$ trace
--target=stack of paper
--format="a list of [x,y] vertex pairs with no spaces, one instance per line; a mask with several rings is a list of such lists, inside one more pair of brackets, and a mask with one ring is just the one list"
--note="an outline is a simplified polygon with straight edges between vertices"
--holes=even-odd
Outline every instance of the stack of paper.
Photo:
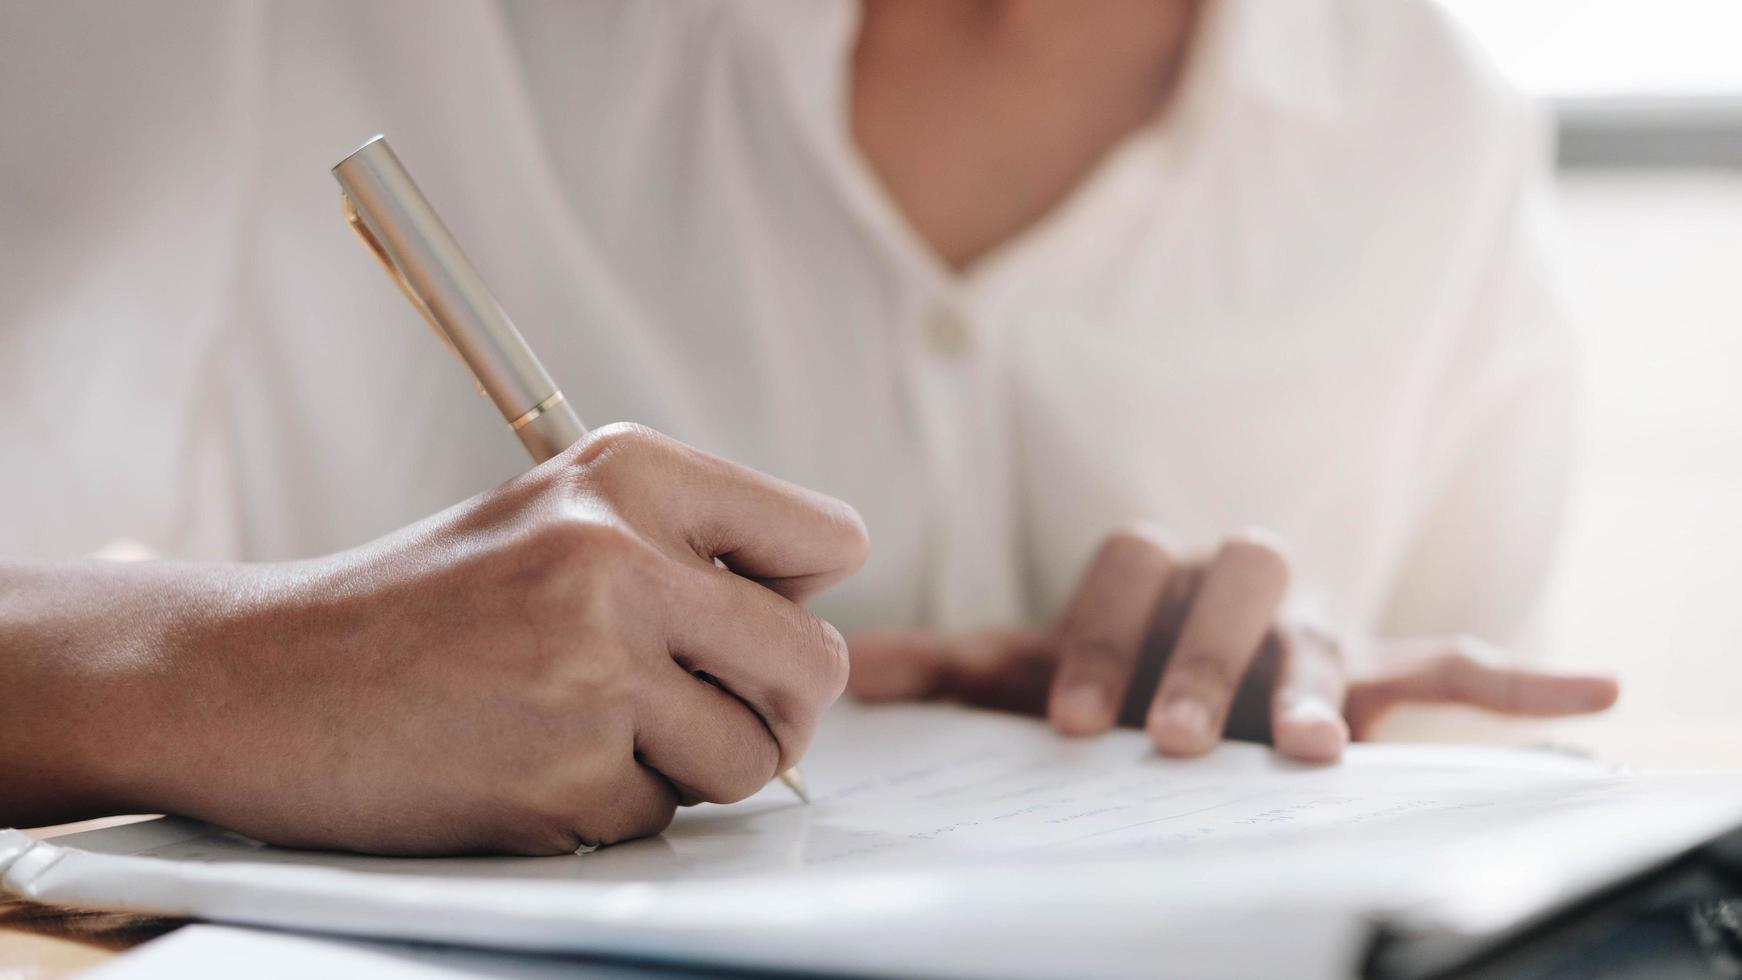
[[803,807],[777,786],[742,804],[688,809],[665,836],[564,858],[414,860],[281,851],[184,820],[153,821],[29,846],[20,836],[0,845],[5,890],[42,900],[346,934],[543,951],[603,953],[669,961],[828,972],[925,974],[929,976],[1348,975],[1381,923],[1404,935],[1495,937],[1742,824],[1742,778],[1734,774],[1623,775],[1547,752],[1396,745],[1357,745],[1339,766],[1288,764],[1260,745],[1226,744],[1202,760],[1159,759],[1140,732],[1121,732],[1093,740],[1064,740],[1036,722],[942,706],[840,707],[832,712],[804,764],[815,802]]

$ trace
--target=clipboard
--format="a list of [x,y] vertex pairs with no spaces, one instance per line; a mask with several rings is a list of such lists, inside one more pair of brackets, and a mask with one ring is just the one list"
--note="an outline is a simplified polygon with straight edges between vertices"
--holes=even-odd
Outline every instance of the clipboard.
[[[1644,872],[1615,883],[1591,895],[1489,935],[1414,934],[1393,924],[1380,923],[1362,960],[1361,975],[1372,980],[1415,980],[1565,977],[1589,973],[1603,949],[1632,935],[1642,920],[1669,915],[1679,919],[1714,912],[1726,906],[1742,914],[1742,824],[1734,829]],[[1724,923],[1712,923],[1707,937],[1685,936],[1688,956],[1727,958],[1731,970],[1742,967],[1742,933],[1726,914]],[[1644,963],[1640,976],[1662,976],[1669,972],[1661,960]],[[1662,943],[1662,937],[1642,937],[1644,942]],[[1659,948],[1659,957],[1671,951]]]

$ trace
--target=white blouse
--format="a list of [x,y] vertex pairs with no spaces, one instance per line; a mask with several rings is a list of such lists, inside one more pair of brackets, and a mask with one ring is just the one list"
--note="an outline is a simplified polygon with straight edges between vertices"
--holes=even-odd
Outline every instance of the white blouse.
[[125,535],[174,554],[272,559],[346,548],[482,490],[524,467],[518,446],[345,226],[328,168],[367,136],[384,131],[589,424],[627,418],[853,503],[869,523],[874,553],[864,572],[818,604],[844,628],[1037,622],[1057,610],[1100,535],[1143,519],[1200,548],[1245,525],[1267,526],[1291,544],[1298,589],[1342,625],[1391,631],[1469,630],[1504,638],[1525,620],[1559,524],[1569,443],[1572,359],[1542,223],[1544,140],[1535,114],[1497,81],[1443,14],[1421,0],[1216,0],[1175,104],[1118,148],[1042,223],[956,276],[916,237],[851,142],[844,106],[858,6],[848,0],[526,2],[39,3],[9,13],[0,49],[0,555],[73,556]]

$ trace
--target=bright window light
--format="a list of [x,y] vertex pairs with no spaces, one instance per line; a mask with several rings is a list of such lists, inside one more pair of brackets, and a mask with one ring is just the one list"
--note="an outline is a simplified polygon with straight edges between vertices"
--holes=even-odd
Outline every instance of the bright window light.
[[1552,98],[1742,98],[1742,0],[1442,0],[1474,32],[1504,70],[1526,91]]

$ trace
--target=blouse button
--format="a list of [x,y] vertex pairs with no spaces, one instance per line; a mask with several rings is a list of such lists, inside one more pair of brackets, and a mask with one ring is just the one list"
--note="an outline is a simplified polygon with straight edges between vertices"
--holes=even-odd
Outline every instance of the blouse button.
[[974,327],[963,312],[953,305],[946,303],[938,303],[931,308],[924,327],[926,345],[937,355],[954,359],[964,357],[972,351],[975,345]]

